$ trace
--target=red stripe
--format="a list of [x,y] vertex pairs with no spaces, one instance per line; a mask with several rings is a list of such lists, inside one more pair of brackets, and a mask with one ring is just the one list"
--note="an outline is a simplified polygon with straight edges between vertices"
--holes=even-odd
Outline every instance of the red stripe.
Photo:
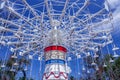
[[54,45],[56,46],[49,46],[44,49],[44,52],[51,51],[51,50],[55,50],[62,51],[66,53],[67,51],[68,50],[64,47],[62,46],[58,46]]

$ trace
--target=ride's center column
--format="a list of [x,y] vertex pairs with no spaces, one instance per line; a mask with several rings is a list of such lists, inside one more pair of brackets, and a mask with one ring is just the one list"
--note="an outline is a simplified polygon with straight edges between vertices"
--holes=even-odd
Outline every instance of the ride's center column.
[[68,80],[68,78],[66,70],[65,59],[66,53],[67,51],[65,47],[56,45],[51,45],[53,46],[49,46],[44,49],[45,53],[46,66],[45,69],[44,73],[43,80]]
[[[49,40],[47,42],[47,47],[44,48],[45,65],[45,69],[43,77],[43,80],[68,80],[68,74],[66,70],[66,56],[67,50],[63,45],[64,40],[65,42],[64,38],[65,39],[63,35],[65,33],[61,31],[63,30],[58,30],[57,27],[54,27],[54,28],[49,31],[51,32],[48,32],[48,37],[45,39]],[[53,26],[58,26],[61,24],[58,24],[58,21],[54,20]]]

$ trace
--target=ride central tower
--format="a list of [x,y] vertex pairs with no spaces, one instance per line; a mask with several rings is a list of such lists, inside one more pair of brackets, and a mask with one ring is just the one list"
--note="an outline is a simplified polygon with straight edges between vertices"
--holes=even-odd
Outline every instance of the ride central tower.
[[68,74],[66,70],[66,63],[65,59],[66,61],[66,57],[67,49],[63,46],[62,45],[63,38],[62,36],[62,32],[55,27],[59,25],[59,23],[56,23],[59,21],[55,21],[53,25],[55,25],[54,29],[53,29],[48,33],[49,35],[48,42],[49,46],[45,47],[44,50],[45,63],[46,65],[45,64],[45,69],[43,77],[43,80],[68,80]]

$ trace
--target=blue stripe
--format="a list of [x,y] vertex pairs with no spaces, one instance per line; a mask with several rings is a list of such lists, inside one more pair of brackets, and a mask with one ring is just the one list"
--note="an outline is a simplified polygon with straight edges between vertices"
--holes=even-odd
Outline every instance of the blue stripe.
[[60,59],[50,59],[52,60],[48,60],[47,59],[46,64],[57,63],[61,64],[65,64],[65,61]]

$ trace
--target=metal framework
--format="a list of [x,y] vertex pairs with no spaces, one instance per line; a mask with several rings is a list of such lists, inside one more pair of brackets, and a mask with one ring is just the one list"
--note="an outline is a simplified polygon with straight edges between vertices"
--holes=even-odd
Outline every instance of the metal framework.
[[[67,53],[64,60],[67,62],[68,61],[72,60],[73,56],[74,55],[78,60],[81,56],[81,54],[88,55],[94,55],[99,56],[95,53],[98,51],[98,47],[104,47],[109,44],[113,42],[111,34],[112,29],[113,31],[113,26],[111,22],[112,18],[112,13],[109,6],[105,2],[101,2],[98,4],[97,0],[45,0],[41,0],[36,3],[29,2],[29,0],[4,0],[0,1],[0,12],[1,10],[0,17],[0,45],[3,46],[8,46],[10,51],[13,53],[13,57],[15,58],[21,56],[26,56],[26,55],[31,59],[33,59],[36,55],[40,61],[45,59],[44,52],[44,48],[53,45],[59,46],[63,46],[67,49]],[[52,71],[51,74],[55,74]],[[60,75],[64,75],[62,72]],[[69,71],[70,73],[70,68]]]

